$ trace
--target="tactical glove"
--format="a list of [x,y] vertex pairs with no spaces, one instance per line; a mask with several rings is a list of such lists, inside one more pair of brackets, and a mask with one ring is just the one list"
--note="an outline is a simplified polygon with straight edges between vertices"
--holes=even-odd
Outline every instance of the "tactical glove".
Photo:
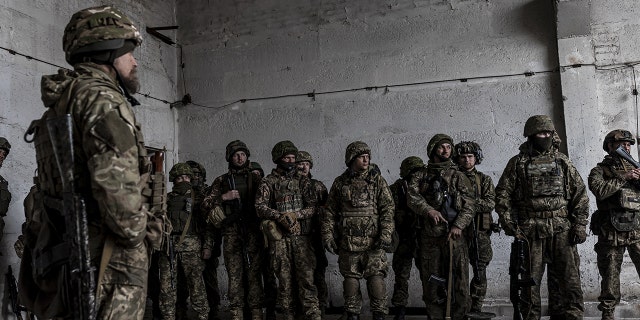
[[225,218],[226,217],[221,207],[219,206],[215,206],[211,211],[207,217],[207,222],[211,223],[214,227],[219,228],[221,227],[222,223],[222,222]]
[[299,235],[301,232],[301,228],[299,223],[297,219],[297,213],[295,212],[286,212],[282,214],[281,214],[279,218],[277,219],[278,223],[282,226],[284,230],[293,235]]
[[511,236],[515,236],[517,232],[516,226],[512,223],[508,222],[502,225],[504,231],[506,235]]
[[328,239],[323,239],[323,245],[326,250],[331,253],[335,255],[337,251],[337,246],[333,238],[326,238]]
[[573,225],[569,232],[569,240],[571,245],[581,244],[585,242],[587,237],[586,228],[586,226],[578,224],[574,224],[576,225]]

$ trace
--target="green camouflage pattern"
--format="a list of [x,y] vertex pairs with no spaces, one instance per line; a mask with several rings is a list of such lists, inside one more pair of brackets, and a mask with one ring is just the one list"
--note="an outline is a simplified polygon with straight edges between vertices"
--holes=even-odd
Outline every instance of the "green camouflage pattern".
[[611,222],[612,214],[619,212],[636,212],[636,211],[623,208],[621,198],[623,189],[627,191],[625,194],[639,196],[640,192],[636,184],[623,179],[622,175],[633,168],[630,163],[620,157],[607,155],[602,162],[598,163],[591,171],[588,178],[589,189],[595,197],[598,210],[593,214],[591,223],[593,232],[599,237],[594,249],[597,255],[597,264],[601,279],[601,291],[598,299],[600,303],[598,307],[601,310],[612,310],[619,304],[621,296],[620,289],[620,276],[624,253],[627,249],[636,270],[640,270],[640,228],[635,228],[630,231],[618,231]]
[[[579,257],[576,246],[569,243],[569,231],[573,225],[586,225],[589,208],[585,185],[578,172],[566,155],[559,152],[554,145],[550,150],[540,153],[533,150],[528,141],[520,146],[520,153],[509,160],[496,188],[496,211],[501,225],[507,234],[513,236],[517,227],[526,238],[530,247],[530,256],[533,279],[540,281],[547,266],[549,294],[550,299],[558,296],[557,303],[550,304],[550,313],[570,319],[581,319],[583,315],[583,303],[579,265]],[[552,189],[543,192],[532,187],[540,185],[531,179],[539,179],[540,175],[526,175],[527,168],[532,163],[542,169],[547,166],[543,163],[552,161],[554,165],[555,175],[562,178],[562,192]],[[530,315],[529,319],[538,319],[541,314],[540,285],[531,287],[531,305],[526,305],[522,312]]]
[[350,164],[352,160],[360,155],[365,154],[369,154],[371,157],[371,150],[367,144],[361,141],[356,141],[349,144],[346,149],[345,156],[345,163],[347,167],[351,165]]
[[524,126],[523,135],[524,137],[528,137],[536,134],[540,132],[546,131],[555,132],[555,128],[553,123],[550,117],[546,115],[537,115],[529,117]]
[[272,161],[275,163],[281,158],[286,155],[291,154],[295,155],[298,153],[298,149],[296,147],[293,143],[293,142],[286,140],[277,143],[273,146],[271,154],[272,154]]
[[340,251],[338,257],[338,265],[340,272],[344,277],[343,286],[343,296],[345,301],[344,308],[346,312],[354,314],[360,314],[362,306],[362,295],[359,286],[359,279],[366,279],[368,296],[370,301],[370,309],[372,313],[388,314],[386,285],[384,281],[387,275],[388,265],[386,253],[383,249],[373,249],[367,251],[359,252],[355,252],[344,250]]
[[415,156],[411,156],[406,158],[401,162],[400,171],[400,177],[404,179],[408,177],[411,172],[412,171],[417,168],[421,168],[425,166],[424,162],[423,161],[420,157]]
[[250,157],[250,152],[246,144],[240,140],[234,140],[227,144],[225,151],[225,158],[227,162],[231,162],[231,158],[236,152],[241,151],[245,152],[247,158]]
[[310,173],[309,177],[311,181],[311,186],[310,190],[314,198],[316,205],[317,214],[311,219],[311,239],[313,250],[315,254],[316,263],[316,267],[314,271],[314,283],[317,289],[318,293],[319,306],[322,309],[326,308],[328,301],[328,289],[325,277],[325,272],[328,265],[328,261],[322,241],[322,237],[320,221],[320,217],[323,216],[323,212],[328,196],[328,191],[325,185],[320,181],[312,178]]
[[[428,143],[427,148],[427,154],[429,159],[433,159],[433,153],[443,140],[448,143],[451,144],[452,148],[453,148],[453,140],[449,135],[443,134],[437,134],[432,137]],[[454,150],[452,149],[452,154]],[[451,155],[454,156],[454,154]]]
[[[456,157],[462,154],[473,154],[476,160],[475,165],[480,165],[484,157],[482,150],[478,143],[474,141],[461,141],[454,146],[453,151]],[[453,162],[458,162],[457,157]]]
[[298,151],[298,152],[296,156],[296,161],[297,163],[306,161],[310,163],[310,168],[313,168],[313,159],[309,152],[305,151]]
[[169,173],[169,181],[174,182],[176,178],[182,175],[186,175],[190,177],[191,179],[193,176],[193,172],[191,168],[192,167],[185,163],[176,163],[172,168]]

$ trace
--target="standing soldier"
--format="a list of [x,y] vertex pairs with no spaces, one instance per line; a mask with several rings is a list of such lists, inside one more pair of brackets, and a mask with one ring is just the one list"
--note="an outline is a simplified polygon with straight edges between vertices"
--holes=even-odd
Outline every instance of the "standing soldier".
[[[468,251],[463,231],[471,223],[474,213],[473,187],[470,182],[451,160],[453,148],[453,138],[444,134],[436,134],[430,140],[427,146],[427,153],[429,160],[427,167],[414,173],[409,179],[409,194],[408,207],[423,218],[418,247],[420,264],[420,273],[423,289],[423,299],[426,305],[427,313],[431,319],[443,319],[447,316],[453,319],[463,319],[469,310]],[[452,292],[448,292],[443,286],[453,288]],[[445,281],[432,281],[437,278]]]
[[598,210],[593,214],[591,221],[591,229],[598,238],[595,248],[597,255],[597,263],[601,279],[601,290],[598,309],[602,311],[602,320],[614,319],[615,306],[620,302],[620,276],[624,253],[627,250],[640,276],[640,264],[640,206],[639,202],[640,194],[640,170],[633,165],[633,160],[628,154],[635,141],[630,131],[618,129],[607,133],[603,143],[603,149],[609,154],[591,170],[588,181],[590,190],[595,195]]
[[370,165],[371,150],[365,142],[357,141],[347,145],[345,156],[346,171],[335,179],[331,188],[322,223],[322,233],[324,245],[329,252],[337,254],[340,272],[344,278],[343,285],[343,293],[348,320],[358,320],[361,312],[362,299],[359,282],[362,278],[366,279],[370,305],[374,320],[382,320],[388,312],[385,280],[388,270],[386,252],[391,250],[392,234],[394,230],[394,209],[393,200],[386,181],[377,171],[371,170]]
[[417,234],[419,223],[418,216],[407,206],[408,180],[410,175],[419,170],[424,168],[424,164],[422,159],[414,155],[403,160],[400,167],[400,178],[390,185],[390,190],[394,200],[395,210],[394,221],[399,240],[398,246],[393,255],[392,266],[395,276],[394,290],[391,301],[396,310],[396,314],[393,320],[404,320],[408,301],[409,294],[408,289],[411,270],[415,259],[416,267],[420,267],[419,261],[416,256],[417,242]]
[[579,267],[580,261],[576,245],[586,240],[586,226],[588,215],[588,200],[583,180],[567,156],[558,151],[553,139],[555,128],[550,118],[545,115],[537,115],[529,118],[525,123],[524,135],[528,139],[520,147],[520,153],[509,160],[496,188],[496,210],[499,216],[500,223],[507,235],[524,239],[528,244],[530,254],[531,276],[535,283],[520,300],[522,315],[527,319],[540,319],[541,313],[540,284],[547,265],[549,266],[547,277],[550,294],[560,297],[556,303],[550,305],[550,312],[552,319],[582,319],[584,310]]
[[[171,221],[173,228],[168,244],[169,255],[160,255],[159,262],[161,287],[160,302],[160,308],[164,319],[176,319],[177,287],[186,286],[195,312],[200,320],[208,320],[209,307],[206,298],[206,291],[202,274],[204,267],[204,259],[208,259],[211,254],[210,244],[203,240],[198,231],[202,229],[201,223],[205,218],[196,216],[202,212],[194,209],[194,193],[190,182],[193,176],[190,166],[185,163],[176,163],[170,171],[170,180],[173,184],[173,188],[167,197],[168,216]],[[182,279],[187,283],[181,283],[175,279]]]
[[[326,186],[320,181],[312,178],[310,171],[313,167],[313,160],[310,154],[305,151],[299,151],[296,158],[297,169],[302,176],[308,177],[311,181],[311,188],[310,190],[313,194],[314,200],[316,204],[317,213],[311,222],[311,239],[314,250],[316,261],[316,267],[314,271],[314,280],[318,293],[319,307],[323,316],[326,309],[328,296],[328,290],[325,278],[325,271],[328,266],[328,262],[322,241],[320,222],[320,216],[322,216],[323,209],[328,197],[328,192]],[[304,222],[300,227],[304,227],[309,222]]]
[[[63,46],[67,62],[75,67],[73,71],[62,69],[56,74],[42,77],[42,101],[47,109],[41,119],[32,122],[27,132],[27,138],[34,138],[38,170],[39,202],[34,207],[45,217],[39,225],[31,224],[28,228],[20,275],[20,300],[41,319],[66,317],[75,314],[86,319],[92,317],[85,306],[91,302],[86,295],[78,296],[76,287],[71,287],[77,272],[65,272],[69,269],[84,269],[81,286],[97,284],[96,311],[98,319],[142,319],[144,315],[149,257],[148,244],[158,249],[160,241],[153,241],[149,227],[160,226],[148,223],[148,208],[157,204],[148,202],[146,188],[151,165],[147,157],[142,134],[131,107],[139,103],[130,95],[138,91],[137,63],[132,51],[141,43],[140,33],[127,16],[111,6],[101,6],[82,10],[74,14],[64,31]],[[82,247],[83,257],[88,258],[91,268],[85,269],[85,265],[69,265],[80,253],[69,251],[76,246],[81,247],[88,245],[90,256]],[[82,221],[86,217],[87,228],[71,230],[71,216],[65,224],[64,211],[71,212]],[[70,236],[83,233],[89,237],[87,242],[71,241]],[[82,200],[85,210],[70,210],[70,201],[79,206]]]
[[455,145],[454,152],[457,158],[457,163],[460,171],[464,173],[470,181],[473,186],[473,191],[475,202],[475,215],[472,225],[468,227],[466,236],[468,241],[470,262],[473,270],[474,276],[470,283],[471,306],[470,311],[474,313],[478,313],[482,312],[482,306],[486,295],[487,287],[486,268],[492,259],[493,253],[491,245],[491,237],[493,223],[491,214],[495,206],[495,189],[491,178],[487,175],[477,170],[476,166],[482,162],[483,158],[482,150],[476,142],[470,141],[464,141]]
[[262,227],[269,240],[272,270],[280,270],[277,274],[279,288],[278,299],[283,310],[285,320],[293,320],[298,297],[304,313],[304,317],[310,320],[321,320],[321,315],[313,273],[316,266],[315,256],[310,237],[310,229],[307,223],[316,213],[316,205],[312,196],[310,181],[307,177],[301,176],[296,169],[296,155],[298,151],[294,144],[290,141],[280,141],[272,148],[272,160],[278,166],[262,180],[256,198],[256,208],[260,217],[264,219]]
[[202,206],[205,211],[210,213],[210,220],[215,226],[220,228],[223,236],[223,250],[225,265],[228,275],[228,293],[230,304],[231,320],[243,320],[244,316],[244,307],[246,303],[251,312],[251,319],[261,320],[263,316],[263,290],[261,268],[262,263],[263,239],[259,228],[259,224],[255,209],[255,196],[260,179],[249,168],[250,151],[244,142],[236,140],[229,143],[226,147],[226,157],[229,171],[215,179],[211,187],[211,191],[205,198]]
[[[3,218],[7,215],[8,209],[11,199],[11,194],[8,189],[8,183],[6,179],[0,175],[0,242],[3,237],[4,224],[5,225]],[[10,151],[11,146],[7,139],[3,137],[0,137],[0,169],[2,166],[4,161],[8,155]]]

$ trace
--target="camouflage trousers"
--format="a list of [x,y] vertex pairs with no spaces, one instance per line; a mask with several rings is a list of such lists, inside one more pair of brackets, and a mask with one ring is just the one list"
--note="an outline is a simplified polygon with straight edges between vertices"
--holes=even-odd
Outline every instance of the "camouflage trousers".
[[[200,320],[206,320],[208,317],[209,308],[206,297],[206,291],[202,274],[204,267],[204,262],[201,258],[201,247],[199,237],[191,235],[185,237],[183,243],[178,245],[178,236],[172,237],[175,244],[175,254],[174,261],[170,262],[167,255],[161,254],[158,261],[160,278],[160,310],[164,319],[175,319],[176,315],[177,289],[180,286],[187,286],[192,307]],[[172,262],[174,272],[173,279],[174,285],[172,286],[171,264]],[[177,279],[184,279],[185,283],[178,282]],[[183,275],[179,277],[177,273],[182,273]]]
[[103,320],[110,319],[134,319],[141,320],[144,318],[146,303],[146,288],[135,286],[113,284],[101,285],[102,298],[99,302],[97,319]]
[[640,241],[629,245],[616,246],[613,241],[608,241],[599,237],[594,249],[597,254],[597,264],[601,279],[601,292],[598,298],[599,302],[598,310],[613,310],[620,301],[621,296],[620,289],[620,276],[624,253],[627,250],[639,276],[640,276]]
[[344,278],[343,286],[344,306],[346,312],[357,314],[361,314],[362,298],[359,286],[359,280],[363,278],[367,280],[367,288],[370,301],[370,308],[372,312],[388,313],[386,286],[384,280],[388,271],[388,266],[386,253],[380,249],[372,249],[361,252],[353,252],[344,250],[340,250],[338,258],[338,263],[340,272]]
[[[225,232],[223,235],[223,252],[225,265],[228,275],[228,288],[229,306],[230,310],[242,311],[244,307],[245,300],[250,309],[261,309],[263,305],[262,258],[263,245],[262,234],[255,232],[250,232],[244,237],[238,233],[232,232]],[[247,291],[245,296],[245,287]]]
[[[554,317],[570,320],[583,318],[584,308],[579,267],[580,259],[576,245],[569,244],[569,231],[564,231],[547,238],[539,239],[527,238],[530,250],[531,274],[536,283],[540,284],[547,265],[547,279],[549,294],[549,314]],[[525,291],[523,296],[522,313],[525,319],[533,320],[541,318],[541,308],[540,285],[536,285]]]
[[420,273],[423,289],[423,300],[426,306],[427,314],[432,320],[441,320],[445,318],[446,304],[446,287],[442,287],[447,283],[436,283],[429,280],[432,275],[437,276],[447,281],[449,273],[449,264],[450,254],[452,254],[452,267],[453,287],[451,309],[451,315],[452,319],[460,320],[465,319],[465,315],[469,310],[470,305],[469,290],[469,264],[467,240],[463,237],[456,240],[452,240],[452,249],[451,251],[446,236],[442,237],[434,237],[420,236],[419,241],[418,250],[420,258]]
[[[481,310],[487,291],[487,287],[486,268],[492,259],[493,255],[491,240],[491,231],[479,231],[477,243],[478,247],[477,254],[478,264],[477,269],[478,267],[477,274],[474,269],[474,276],[470,283],[471,309],[477,311]],[[474,266],[473,266],[476,255],[476,251],[470,238],[468,239],[469,245],[469,260],[473,271]]]
[[305,316],[311,320],[320,320],[320,315],[319,304],[313,275],[316,265],[314,249],[311,244],[309,236],[285,236],[282,240],[270,242],[271,262],[272,270],[279,270],[276,274],[279,286],[278,299],[284,312],[288,314],[293,314],[296,306],[295,299],[299,299]]
[[420,265],[416,255],[416,246],[417,244],[415,239],[401,239],[397,248],[393,255],[392,266],[395,277],[394,288],[391,301],[393,306],[407,306],[409,297],[408,290],[411,270],[415,258],[415,264],[418,269]]

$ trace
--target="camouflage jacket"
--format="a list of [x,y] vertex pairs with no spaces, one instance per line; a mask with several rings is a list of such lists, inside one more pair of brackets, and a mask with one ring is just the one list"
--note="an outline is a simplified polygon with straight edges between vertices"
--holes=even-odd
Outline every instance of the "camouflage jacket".
[[[458,171],[457,166],[450,162],[435,164],[430,161],[426,168],[417,171],[411,174],[409,178],[408,189],[408,207],[423,217],[423,221],[422,232],[424,236],[431,237],[442,237],[447,235],[449,231],[445,223],[434,224],[433,220],[427,215],[430,210],[444,212],[445,201],[444,192],[451,200],[451,206],[458,213],[451,224],[456,227],[463,230],[470,224],[474,216],[475,203],[472,184],[462,172]],[[444,182],[440,190],[435,189],[433,181],[440,179]]]
[[341,249],[348,251],[364,251],[374,249],[381,241],[391,243],[394,227],[394,204],[392,195],[384,178],[376,170],[367,170],[361,173],[357,173],[348,168],[344,173],[336,178],[332,184],[326,206],[325,213],[321,220],[321,227],[324,240],[333,238]]
[[[259,228],[258,218],[256,214],[255,203],[256,192],[260,183],[261,178],[247,169],[231,169],[226,173],[217,177],[213,182],[211,186],[210,191],[203,201],[201,206],[204,212],[208,213],[215,207],[220,205],[228,218],[232,216],[238,208],[240,208],[241,218],[245,227],[255,230]],[[240,193],[240,202],[239,207],[237,200],[227,201],[222,200],[222,195],[233,189],[232,184]],[[240,232],[236,223],[230,224],[223,222],[222,233],[236,233]],[[234,220],[232,217],[229,221]]]
[[303,228],[310,228],[314,235],[314,239],[318,239],[318,241],[321,241],[321,236],[320,217],[324,215],[324,207],[326,204],[328,197],[328,191],[325,185],[320,181],[312,178],[311,173],[309,176],[311,182],[310,183],[311,187],[309,189],[312,195],[313,200],[316,204],[316,213],[313,217],[312,221],[308,222],[312,224],[311,226],[300,226]]
[[533,151],[527,141],[520,146],[520,153],[509,160],[496,188],[496,211],[499,215],[499,219],[506,232],[513,230],[516,224],[528,237],[537,239],[549,237],[556,233],[568,230],[573,224],[586,225],[588,216],[588,199],[584,182],[576,169],[566,155],[562,154],[554,146],[548,151],[541,154]]
[[207,227],[205,212],[199,208],[196,198],[198,196],[195,190],[192,188],[183,193],[179,192],[174,189],[167,195],[167,200],[168,216],[171,222],[173,230],[171,235],[180,237],[189,220],[189,225],[185,235],[193,236],[199,239],[202,249],[213,249],[213,230]]
[[[479,171],[475,167],[470,171],[462,171],[472,183],[475,197],[475,212],[477,226],[477,230],[484,231],[489,230],[491,221],[491,213],[495,207],[495,189],[491,177]],[[486,222],[488,222],[488,226]]]
[[395,228],[398,232],[398,236],[402,239],[415,239],[416,231],[419,227],[419,221],[418,217],[408,206],[407,199],[408,201],[408,184],[407,180],[401,179],[397,179],[389,188],[393,198],[395,207],[395,212],[394,216]]
[[202,220],[199,222],[197,232],[201,237],[204,249],[213,249],[220,244],[221,240],[220,235],[220,231],[215,228],[212,224],[207,223],[207,219],[208,211],[204,210],[202,206],[204,199],[211,191],[211,187],[205,184],[199,187],[193,186],[194,196],[194,202],[193,209]]
[[273,169],[271,173],[261,180],[259,185],[255,200],[255,206],[258,217],[263,219],[278,220],[283,212],[291,211],[296,212],[296,217],[299,222],[311,218],[318,213],[317,202],[314,190],[312,192],[311,180],[305,176],[299,175],[296,171],[290,175],[284,174],[278,169]]
[[616,212],[637,211],[623,207],[623,197],[629,197],[637,199],[640,195],[640,185],[628,181],[623,178],[624,172],[634,168],[626,161],[617,156],[606,156],[602,162],[597,164],[591,171],[588,178],[589,188],[596,198],[597,210],[592,216],[591,227],[594,233],[608,241],[614,241],[621,245],[629,244],[640,240],[640,227],[635,228],[631,231],[627,232],[621,232],[616,230],[612,224],[611,218]]

